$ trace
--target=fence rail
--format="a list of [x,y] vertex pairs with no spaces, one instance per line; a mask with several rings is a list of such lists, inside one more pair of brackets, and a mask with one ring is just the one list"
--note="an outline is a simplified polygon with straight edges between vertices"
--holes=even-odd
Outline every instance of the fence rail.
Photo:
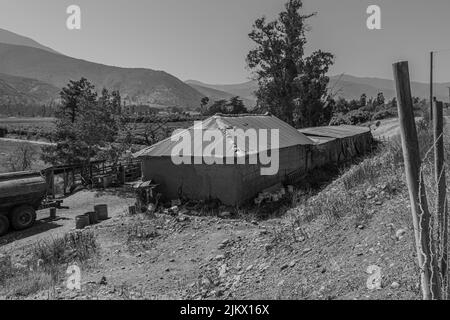
[[106,187],[112,185],[122,185],[126,183],[138,180],[141,176],[141,163],[135,160],[124,163],[113,164],[105,161],[99,161],[93,162],[87,165],[70,165],[56,166],[45,169],[43,171],[47,181],[48,188],[47,193],[49,197],[55,198],[57,194],[67,195],[71,193],[78,186],[83,185],[87,185],[95,187]]

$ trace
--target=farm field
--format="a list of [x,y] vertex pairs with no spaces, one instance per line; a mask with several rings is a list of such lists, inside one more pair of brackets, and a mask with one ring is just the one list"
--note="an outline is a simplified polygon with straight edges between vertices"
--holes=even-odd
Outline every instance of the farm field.
[[9,117],[7,118],[0,118],[0,127],[13,128],[17,128],[21,127],[26,128],[35,128],[46,129],[50,130],[54,128],[54,124],[55,118],[51,118],[29,117]]
[[[10,132],[15,135],[26,135],[33,136],[39,133],[43,135],[51,132],[55,127],[55,118],[47,118],[15,117],[11,117],[9,118],[0,118],[0,128],[6,128]],[[194,121],[175,121],[171,122],[167,122],[165,125],[170,132],[180,128],[187,128],[193,125]],[[138,123],[129,125],[135,127],[136,132],[142,132],[146,126],[150,126],[150,123]]]

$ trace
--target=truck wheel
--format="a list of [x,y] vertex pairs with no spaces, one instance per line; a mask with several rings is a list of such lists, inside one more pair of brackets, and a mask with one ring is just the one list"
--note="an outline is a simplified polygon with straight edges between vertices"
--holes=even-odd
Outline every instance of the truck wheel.
[[9,221],[6,215],[0,215],[0,236],[2,236],[6,234],[9,228]]
[[12,211],[11,216],[11,223],[12,227],[16,230],[22,230],[31,227],[34,223],[36,219],[36,213],[33,207],[28,205],[24,205],[17,207]]

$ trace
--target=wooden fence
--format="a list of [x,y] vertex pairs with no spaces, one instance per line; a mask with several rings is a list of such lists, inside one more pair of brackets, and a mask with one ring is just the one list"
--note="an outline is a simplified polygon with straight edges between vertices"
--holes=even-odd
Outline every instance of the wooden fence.
[[71,165],[55,166],[46,169],[42,171],[46,178],[48,187],[48,196],[53,198],[58,194],[66,195],[72,193],[75,188],[81,185],[85,186],[100,187],[117,186],[122,185],[128,182],[139,180],[141,176],[141,163],[135,160],[124,163],[112,164],[105,161],[100,161],[92,162],[88,165]]

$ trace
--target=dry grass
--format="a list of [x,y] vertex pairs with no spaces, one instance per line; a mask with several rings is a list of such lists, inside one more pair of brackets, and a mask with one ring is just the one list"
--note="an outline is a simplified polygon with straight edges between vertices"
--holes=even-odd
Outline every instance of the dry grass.
[[98,252],[98,246],[95,234],[91,231],[85,232],[76,231],[78,232],[71,232],[66,234],[62,237],[56,238],[49,241],[41,241],[34,246],[32,250],[32,261],[41,261],[41,266],[52,268],[59,265],[71,263],[78,263],[82,264]]
[[30,249],[29,260],[24,264],[12,264],[10,258],[0,268],[0,295],[10,298],[17,298],[26,297],[42,290],[54,288],[61,280],[69,264],[84,264],[96,254],[99,248],[95,236],[92,232],[71,232],[61,237],[53,239],[50,241],[43,241],[35,245]]

